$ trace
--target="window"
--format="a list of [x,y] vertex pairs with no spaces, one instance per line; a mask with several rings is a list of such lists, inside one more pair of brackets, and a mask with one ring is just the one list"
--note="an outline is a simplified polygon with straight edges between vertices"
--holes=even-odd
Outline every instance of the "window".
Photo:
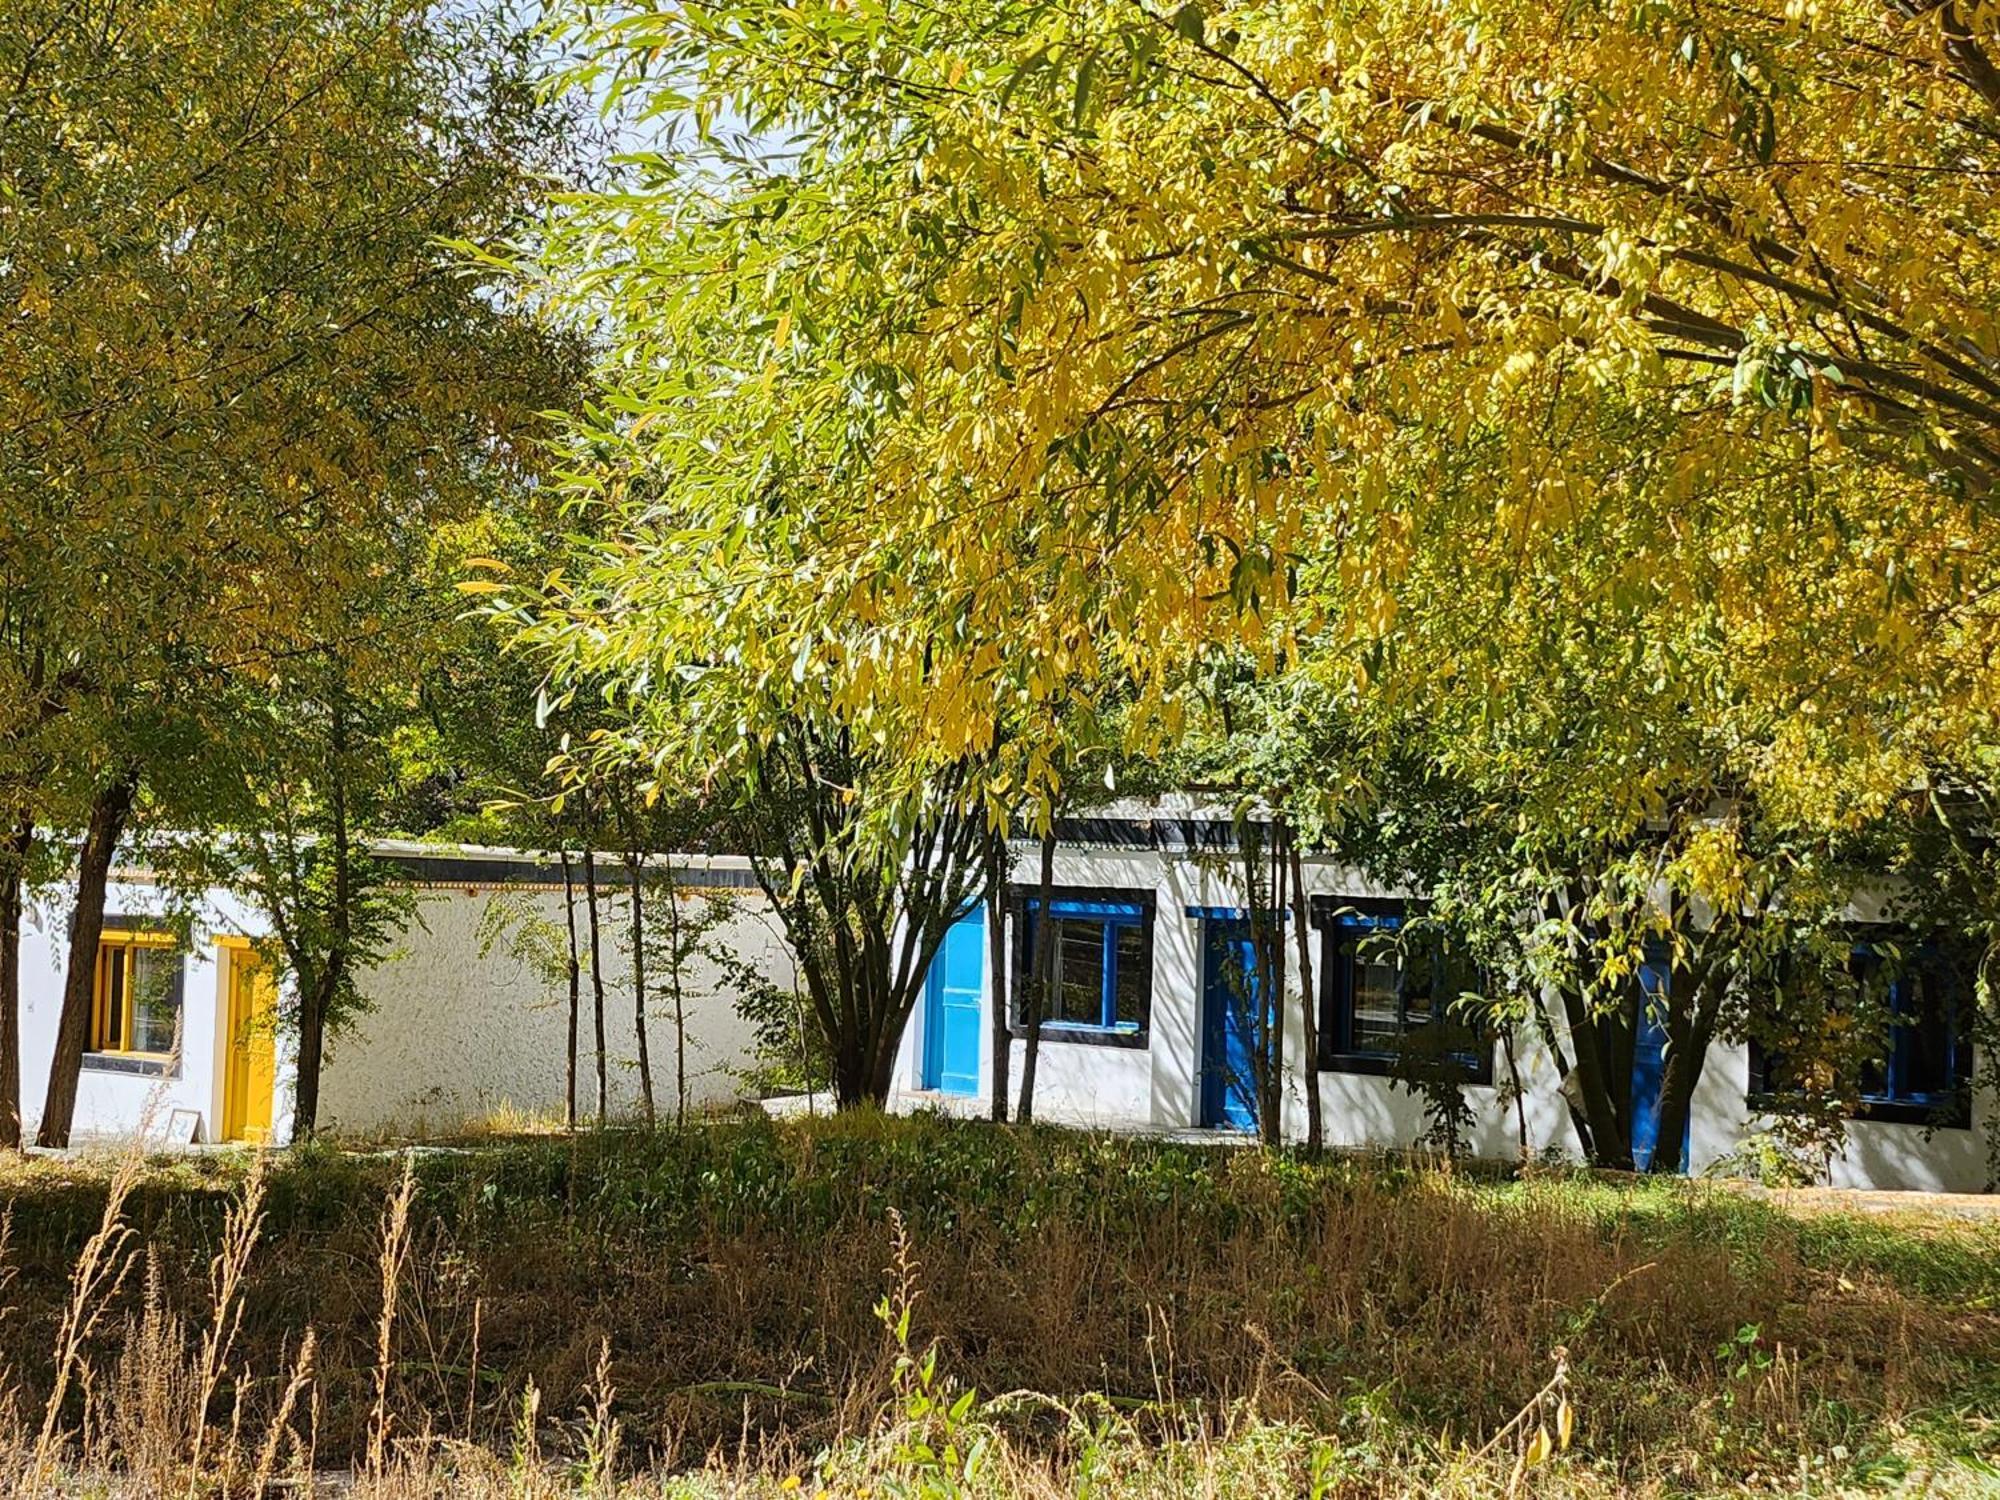
[[1322,929],[1319,1065],[1324,1070],[1390,1074],[1414,1043],[1462,1065],[1470,1082],[1491,1081],[1491,1047],[1477,1026],[1468,1022],[1456,1006],[1461,994],[1479,990],[1477,974],[1436,939],[1406,953],[1396,939],[1405,917],[1402,903],[1374,901],[1338,902],[1328,897],[1313,900],[1313,924]]
[[[1902,959],[1891,967],[1898,945],[1856,941],[1849,963],[1850,995],[1866,987],[1881,995],[1887,1015],[1887,1035],[1880,1039],[1879,1053],[1860,1069],[1857,1118],[1963,1128],[1970,1125],[1969,1094],[1972,1066],[1969,1026],[1972,1010],[1973,978],[1967,955],[1945,940],[1909,945]],[[1788,1056],[1753,1039],[1750,1048],[1750,1093],[1752,1098],[1775,1099],[1798,1086]]]
[[135,1054],[162,1057],[172,1052],[177,1039],[183,998],[183,964],[171,937],[164,934],[115,930],[105,932],[99,947],[93,1015],[92,1050],[100,1053]]
[[[1092,1041],[1129,1045],[1142,1045],[1150,1011],[1153,902],[1151,892],[1056,890],[1050,907],[1056,988],[1045,1004],[1042,1026],[1044,1039]],[[1012,894],[1016,920],[1011,993],[1015,1035],[1025,1035],[1022,1023],[1041,921],[1039,890],[1017,886]]]

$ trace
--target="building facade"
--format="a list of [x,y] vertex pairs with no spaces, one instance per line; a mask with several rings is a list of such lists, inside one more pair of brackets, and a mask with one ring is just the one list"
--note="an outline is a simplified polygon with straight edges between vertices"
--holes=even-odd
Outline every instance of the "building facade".
[[[1037,1052],[1036,1117],[1092,1127],[1157,1131],[1254,1129],[1241,992],[1249,935],[1227,822],[1127,808],[1066,826],[1055,856],[1052,913],[1059,926],[1060,985]],[[1325,1143],[1332,1147],[1396,1149],[1426,1134],[1425,1100],[1395,1078],[1398,1045],[1420,1030],[1435,1053],[1461,1063],[1472,1153],[1504,1161],[1530,1155],[1583,1159],[1553,1055],[1524,1027],[1508,1051],[1458,1022],[1444,1003],[1457,987],[1372,937],[1394,928],[1409,908],[1403,893],[1373,886],[1355,870],[1305,861],[1318,1052],[1308,1068],[1295,934],[1285,931],[1282,1133],[1295,1142],[1307,1135],[1306,1087],[1319,1089]],[[1984,1130],[1996,1103],[1974,1080],[1968,995],[1900,1025],[1860,1117],[1846,1121],[1844,1146],[1824,1167],[1833,1186],[1978,1192],[1988,1183]],[[982,911],[968,916],[947,940],[899,1057],[900,1100],[983,1112],[993,1076],[992,1004],[1008,1007],[1011,1084],[1018,1093],[1026,1038],[1019,1024],[1021,984],[1040,888],[1015,886],[1006,907],[1006,973],[996,985]],[[1683,1158],[1695,1175],[1728,1163],[1770,1120],[1757,1103],[1764,1081],[1750,1045],[1718,1040],[1710,1046],[1695,1091]],[[1648,1095],[1657,1102],[1665,1050],[1658,1028],[1643,1028],[1634,1050],[1634,1150],[1642,1164],[1650,1153]],[[1645,967],[1642,984],[1672,983],[1664,963]],[[1017,848],[1016,871],[1036,868],[1033,851]]]
[[[566,1108],[569,1013],[566,984],[535,957],[565,926],[560,869],[545,856],[493,849],[385,843],[375,851],[400,863],[417,895],[412,919],[387,957],[360,978],[367,1010],[330,1043],[322,1074],[320,1125],[344,1137],[420,1136],[562,1118]],[[268,931],[263,915],[237,894],[217,889],[177,904],[141,870],[118,869],[111,883],[71,1139],[123,1138],[142,1128],[156,1140],[180,1143],[283,1143],[291,1139],[295,1048],[257,947]],[[648,985],[647,1049],[658,1111],[709,1110],[742,1098],[751,1038],[713,962],[697,957],[682,976],[680,1012],[657,1000],[658,969]],[[39,1124],[62,1004],[71,891],[56,887],[30,902],[23,918],[21,1023],[24,1132],[31,1139]],[[608,1114],[626,1119],[640,1112],[639,1044],[633,992],[629,885],[617,861],[600,861],[599,924]],[[744,861],[719,858],[672,861],[680,900],[729,903],[712,939],[778,983],[790,984],[790,956]],[[586,966],[580,983],[578,1108],[583,1119],[596,1115],[596,988],[589,970],[588,914],[580,887],[575,902]]]
[[[1255,970],[1227,819],[1123,807],[1068,826],[1056,852],[1051,906],[1061,978],[1038,1048],[1037,1116],[1090,1129],[1241,1132],[1256,1128],[1243,976]],[[392,952],[361,981],[369,1009],[331,1044],[322,1079],[321,1126],[348,1138],[435,1136],[563,1118],[570,1084],[568,986],[547,960],[566,923],[560,869],[543,854],[410,844],[382,846],[418,891],[413,919]],[[1295,932],[1283,933],[1284,1136],[1305,1139],[1307,1087],[1318,1089],[1325,1142],[1335,1148],[1400,1149],[1426,1136],[1426,1100],[1397,1078],[1397,1055],[1416,1036],[1463,1078],[1466,1145],[1482,1158],[1583,1157],[1554,1057],[1526,1028],[1507,1047],[1466,1025],[1446,1003],[1460,989],[1442,969],[1380,941],[1409,913],[1404,893],[1375,887],[1353,870],[1311,859],[1305,866],[1317,1049],[1308,1059]],[[73,1138],[150,1134],[184,1142],[289,1140],[294,1066],[281,1000],[257,956],[264,921],[240,896],[213,890],[175,925],[165,895],[140,872],[120,870],[111,887]],[[1933,1003],[1898,1033],[1825,1176],[1840,1187],[1981,1191],[1989,1178],[1985,1138],[1996,1100],[1972,1085],[1976,1056],[1959,1014]],[[949,931],[901,1042],[893,1104],[984,1113],[993,1079],[995,1007],[1008,1019],[1009,1076],[1018,1090],[1025,1046],[1019,1008],[1040,890],[1013,888],[997,975],[982,910]],[[734,1002],[739,979],[702,955],[686,967],[677,1015],[653,967],[645,1032],[658,1115],[723,1108],[753,1095],[754,1035]],[[680,900],[718,903],[711,943],[785,990],[797,981],[782,930],[741,858],[671,860]],[[618,862],[600,860],[599,935],[609,1116],[629,1119],[641,1111],[628,887]],[[1708,1050],[1687,1128],[1685,1162],[1697,1174],[1728,1163],[1767,1122],[1758,1105],[1765,1064],[1745,1044],[1718,1040]],[[23,1103],[31,1136],[46,1088],[66,964],[67,891],[32,904],[23,925]],[[595,1117],[597,988],[588,969],[587,913],[579,890],[578,1116]],[[1634,1045],[1635,1154],[1652,1149],[1645,1100],[1657,1097],[1665,1050],[1655,1029]],[[1641,972],[1644,984],[1672,983],[1663,963]],[[1032,848],[1017,847],[1016,869],[1034,868]]]

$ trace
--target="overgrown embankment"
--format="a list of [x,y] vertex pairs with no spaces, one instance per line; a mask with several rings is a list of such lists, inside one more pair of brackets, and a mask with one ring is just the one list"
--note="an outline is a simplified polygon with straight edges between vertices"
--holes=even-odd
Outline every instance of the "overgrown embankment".
[[[1695,1487],[1725,1480],[1856,1483],[2000,1453],[2000,1228],[1823,1215],[1797,1220],[1776,1206],[1685,1183],[1618,1185],[1561,1176],[1506,1183],[1411,1169],[926,1120],[708,1124],[685,1132],[534,1139],[419,1155],[386,1396],[396,1433],[465,1435],[504,1451],[515,1438],[530,1381],[550,1420],[579,1412],[606,1341],[626,1455],[668,1465],[770,1439],[796,1452],[874,1429],[891,1391],[896,1350],[879,1317],[900,1219],[913,1272],[912,1347],[937,1346],[942,1377],[979,1391],[1090,1399],[1144,1433],[1216,1431],[1252,1417],[1330,1437],[1344,1474],[1381,1476],[1486,1443],[1565,1365],[1577,1472]],[[306,1328],[314,1330],[319,1461],[363,1455],[377,1394],[383,1205],[404,1163],[319,1149],[278,1158],[268,1173],[264,1235],[250,1258],[231,1368],[251,1422],[277,1403]],[[32,1414],[46,1397],[72,1268],[100,1221],[108,1172],[97,1164],[39,1162],[9,1168],[0,1189],[14,1203],[0,1347]],[[209,1271],[245,1161],[213,1157],[162,1164],[142,1178],[125,1209],[165,1305],[199,1328],[209,1305]],[[144,1264],[126,1279],[89,1355],[107,1371],[148,1283]],[[1008,1430],[1061,1464],[1074,1427],[1014,1404]],[[232,1372],[215,1397],[218,1421],[236,1399]]]

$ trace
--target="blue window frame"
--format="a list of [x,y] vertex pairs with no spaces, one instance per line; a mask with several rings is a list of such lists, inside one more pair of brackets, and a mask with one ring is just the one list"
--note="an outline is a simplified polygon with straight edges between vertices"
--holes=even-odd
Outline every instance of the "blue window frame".
[[1473,973],[1437,940],[1407,953],[1395,938],[1406,918],[1404,902],[1344,900],[1320,897],[1313,900],[1313,923],[1322,930],[1319,1066],[1324,1070],[1386,1075],[1396,1070],[1412,1039],[1433,1028],[1440,1055],[1459,1062],[1471,1082],[1486,1083],[1492,1078],[1492,1050],[1489,1040],[1454,1007],[1460,995],[1477,987]]
[[[1879,1056],[1862,1068],[1856,1118],[1964,1129],[1970,1126],[1972,975],[1966,956],[1953,944],[1939,939],[1909,944],[1900,963],[1892,959],[1897,947],[1863,940],[1854,943],[1847,969],[1857,987],[1880,986],[1889,1023]],[[1773,1099],[1792,1088],[1784,1055],[1751,1041],[1751,1097]]]
[[[1055,889],[1049,906],[1056,975],[1055,991],[1046,999],[1041,1029],[1044,1040],[1096,1042],[1115,1045],[1143,1045],[1151,1009],[1153,901],[1151,892]],[[1039,889],[1015,887],[1012,902],[1016,918],[1011,997],[1014,1035],[1025,1035],[1023,1018],[1041,922]]]

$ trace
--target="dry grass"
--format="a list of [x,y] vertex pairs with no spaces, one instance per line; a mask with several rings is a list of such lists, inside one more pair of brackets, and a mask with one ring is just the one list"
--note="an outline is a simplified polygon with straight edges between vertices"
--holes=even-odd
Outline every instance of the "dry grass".
[[0,1181],[11,1207],[0,1353],[13,1375],[0,1421],[0,1471],[15,1494],[74,1490],[81,1472],[148,1494],[271,1494],[329,1468],[355,1471],[355,1495],[779,1494],[789,1478],[839,1495],[1646,1494],[1737,1488],[1818,1493],[1883,1481],[1984,1494],[2000,1437],[2000,1226],[1813,1217],[1687,1184],[1479,1181],[1386,1163],[1329,1162],[878,1118],[523,1141],[398,1159],[295,1152],[265,1171],[226,1159],[17,1164]]

